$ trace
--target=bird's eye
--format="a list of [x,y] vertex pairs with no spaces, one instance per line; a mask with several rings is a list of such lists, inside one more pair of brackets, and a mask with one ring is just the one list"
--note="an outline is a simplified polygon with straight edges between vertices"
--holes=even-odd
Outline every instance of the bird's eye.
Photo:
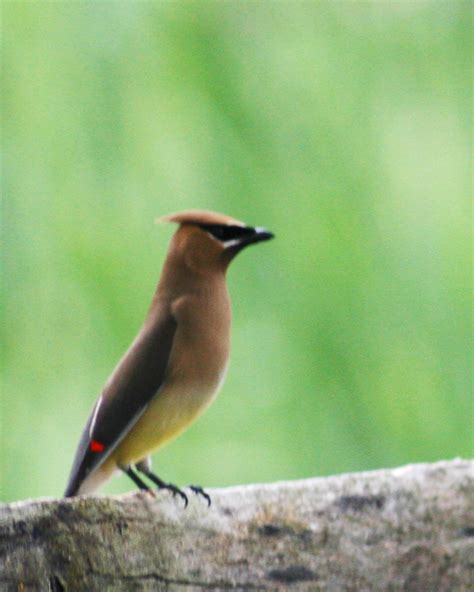
[[224,227],[219,225],[215,225],[210,231],[212,235],[220,240],[225,239],[225,231]]

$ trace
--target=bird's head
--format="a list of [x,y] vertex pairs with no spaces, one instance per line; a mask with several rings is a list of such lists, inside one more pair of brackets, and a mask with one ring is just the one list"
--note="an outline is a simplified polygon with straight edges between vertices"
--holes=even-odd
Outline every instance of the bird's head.
[[165,222],[178,223],[179,227],[173,239],[172,249],[184,258],[187,264],[192,268],[221,268],[225,270],[232,259],[246,246],[271,239],[274,235],[264,228],[248,226],[240,221],[220,213],[197,210],[174,213],[160,218],[156,222]]

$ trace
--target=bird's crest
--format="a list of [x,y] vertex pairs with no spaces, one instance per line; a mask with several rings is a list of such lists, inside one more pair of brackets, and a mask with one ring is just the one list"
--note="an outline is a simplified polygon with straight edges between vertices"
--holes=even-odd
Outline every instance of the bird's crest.
[[178,212],[163,216],[155,220],[156,223],[167,223],[190,224],[202,225],[209,224],[215,224],[241,226],[244,227],[244,223],[226,215],[216,212],[201,210],[188,210],[186,211]]

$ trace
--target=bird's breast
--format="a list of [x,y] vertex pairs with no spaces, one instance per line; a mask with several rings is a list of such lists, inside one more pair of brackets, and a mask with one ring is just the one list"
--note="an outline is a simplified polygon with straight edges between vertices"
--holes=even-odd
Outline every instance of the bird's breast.
[[224,284],[223,289],[194,296],[183,297],[174,303],[173,310],[178,325],[171,353],[169,367],[171,380],[182,380],[214,389],[221,383],[227,366],[230,346],[230,305]]

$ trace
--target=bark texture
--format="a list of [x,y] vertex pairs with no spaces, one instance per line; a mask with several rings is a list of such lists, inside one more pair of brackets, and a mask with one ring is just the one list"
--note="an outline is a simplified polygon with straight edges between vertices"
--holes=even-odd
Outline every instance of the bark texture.
[[290,482],[236,487],[210,491],[213,502],[209,509],[202,499],[191,495],[189,507],[184,511],[182,501],[163,491],[155,497],[142,493],[118,497],[32,500],[0,506],[0,590],[5,591],[152,591],[254,590],[363,591],[460,591],[473,589],[474,543],[473,462],[454,460],[449,462],[413,465],[395,469]]

